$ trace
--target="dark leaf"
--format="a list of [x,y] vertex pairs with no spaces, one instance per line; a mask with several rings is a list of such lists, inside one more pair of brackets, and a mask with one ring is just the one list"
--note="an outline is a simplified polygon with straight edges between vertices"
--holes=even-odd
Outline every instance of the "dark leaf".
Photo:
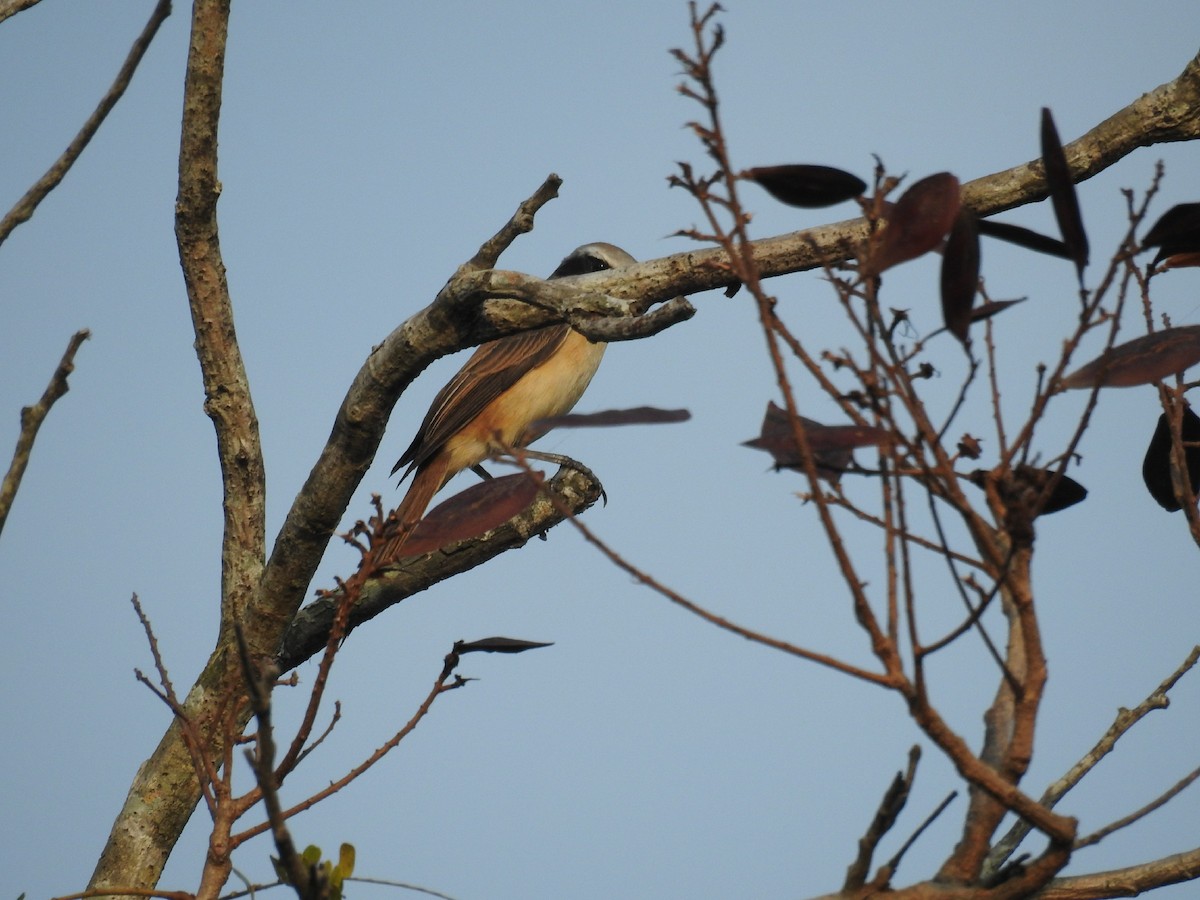
[[1015,299],[1007,300],[988,301],[974,308],[971,313],[971,321],[974,322],[982,321],[991,317],[1014,305],[1023,302],[1026,298],[1019,298]]
[[[1011,478],[998,484],[997,488],[1000,498],[1005,506],[1031,514],[1034,506],[1043,491],[1057,470],[1039,468],[1023,464],[1016,467]],[[1086,488],[1066,475],[1061,475],[1037,515],[1044,515],[1063,510],[1084,500],[1088,493]],[[985,487],[989,473],[985,470],[977,470],[969,475],[969,480],[981,488]]]
[[878,234],[870,262],[870,269],[877,275],[895,265],[920,256],[938,247],[957,219],[960,206],[960,186],[957,178],[951,174],[943,172],[926,177],[910,186],[890,210],[886,225]]
[[[1162,260],[1177,256],[1189,257],[1200,252],[1200,203],[1187,203],[1174,206],[1162,215],[1149,230],[1142,242],[1143,248],[1156,247],[1160,248],[1154,260],[1155,264]],[[1194,261],[1183,265],[1197,265]],[[1181,265],[1168,262],[1168,265]]]
[[861,195],[866,190],[866,184],[856,176],[841,169],[818,165],[796,164],[751,168],[742,172],[740,177],[756,182],[774,198],[788,205],[805,208],[819,208],[834,205]]
[[[1160,417],[1144,458],[1142,471],[1144,482],[1151,496],[1165,509],[1170,512],[1178,511],[1182,508],[1174,492],[1171,473],[1171,457],[1172,438],[1168,416],[1164,412]],[[1200,417],[1189,407],[1185,406],[1182,413],[1181,436],[1184,443],[1200,441]],[[1194,494],[1200,484],[1200,447],[1183,446],[1189,483]]]
[[1066,259],[1073,259],[1072,252],[1065,242],[1016,225],[987,219],[979,220],[979,234],[995,238],[1042,253]]
[[[890,436],[887,430],[865,426],[827,426],[805,417],[799,417],[813,455],[818,475],[835,484],[840,476],[853,462],[852,450],[857,447],[877,445],[887,442]],[[764,450],[772,455],[776,469],[787,468],[804,471],[804,458],[795,439],[791,419],[786,410],[771,401],[768,406],[759,438],[743,442],[743,446]]]
[[640,424],[657,424],[682,422],[690,419],[690,412],[685,409],[666,410],[647,406],[635,407],[635,408],[612,410],[583,414],[573,413],[536,421],[532,427],[537,430],[548,430],[553,428],[594,427]]
[[1200,252],[1188,252],[1182,253],[1176,252],[1166,256],[1162,259],[1162,263],[1165,268],[1200,267]]
[[958,452],[963,458],[972,459],[978,459],[982,454],[981,445],[979,439],[968,433],[964,433],[957,445]]
[[1066,377],[1061,383],[1061,389],[1134,386],[1152,383],[1185,370],[1200,360],[1200,326],[1182,326],[1167,329],[1137,338],[1114,347]]
[[403,556],[415,556],[433,551],[452,543],[477,537],[504,523],[527,508],[535,499],[544,476],[541,472],[526,473],[521,472],[484,481],[456,494],[433,509],[422,519],[403,546]]
[[455,651],[461,654],[471,652],[483,652],[518,653],[533,649],[552,646],[554,642],[538,642],[497,636],[469,642],[456,642]]
[[1055,125],[1050,110],[1043,107],[1041,123],[1041,147],[1048,188],[1057,221],[1065,243],[1075,264],[1080,278],[1089,258],[1089,247],[1069,166]]
[[971,312],[978,286],[980,266],[980,249],[977,217],[970,209],[962,207],[947,239],[942,262],[940,283],[943,319],[946,328],[965,345],[968,339],[969,328],[972,318]]

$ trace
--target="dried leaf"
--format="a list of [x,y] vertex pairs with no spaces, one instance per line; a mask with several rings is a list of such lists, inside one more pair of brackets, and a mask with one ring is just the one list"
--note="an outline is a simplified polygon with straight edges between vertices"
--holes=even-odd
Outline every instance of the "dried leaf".
[[1162,259],[1162,267],[1167,268],[1200,267],[1200,252],[1188,252],[1186,253],[1174,253]]
[[968,341],[969,329],[972,318],[971,312],[978,286],[980,266],[980,248],[977,216],[970,209],[962,207],[947,239],[942,262],[940,283],[943,319],[946,328],[965,345]]
[[870,268],[875,275],[895,265],[920,256],[938,247],[957,219],[960,206],[960,186],[957,178],[951,174],[943,172],[926,177],[910,186],[889,211],[886,225],[877,235],[870,259]]
[[777,200],[789,205],[804,208],[820,208],[830,206],[862,195],[866,188],[866,183],[853,174],[837,168],[819,165],[795,164],[752,168],[742,172],[740,177],[756,182]]
[[974,308],[971,312],[971,322],[977,322],[990,318],[995,315],[1012,306],[1025,301],[1026,298],[1016,298],[1018,299],[1004,300],[988,301]]
[[987,219],[979,220],[979,234],[995,238],[1042,253],[1066,259],[1073,259],[1072,252],[1065,242],[1017,225]]
[[[1190,257],[1200,252],[1200,203],[1187,203],[1174,206],[1163,214],[1148,231],[1142,242],[1142,248],[1159,247],[1154,263],[1177,256]],[[1177,267],[1182,264],[1168,262],[1168,265]],[[1185,262],[1181,265],[1196,265],[1196,262]]]
[[1140,337],[1112,348],[1063,379],[1060,389],[1094,388],[1098,386],[1113,387],[1124,387],[1148,384],[1181,372],[1200,361],[1200,326],[1182,326],[1166,329]]
[[[890,434],[884,429],[865,426],[828,426],[802,416],[798,419],[804,427],[809,446],[813,454],[818,475],[833,483],[853,464],[853,448],[884,444],[890,439]],[[743,442],[743,446],[764,450],[772,455],[776,469],[786,468],[804,471],[804,458],[796,441],[790,417],[785,409],[771,401],[768,405],[759,437]]]
[[523,652],[527,650],[552,646],[554,642],[539,642],[496,636],[469,642],[456,642],[454,650],[460,654],[471,652],[486,652],[515,653]]
[[[1172,438],[1168,416],[1164,413],[1159,416],[1156,428],[1144,457],[1142,473],[1144,482],[1151,496],[1168,512],[1179,511],[1182,507],[1175,495],[1171,474],[1171,456]],[[1184,445],[1184,453],[1189,483],[1194,494],[1200,484],[1200,447]],[[1188,406],[1182,411],[1181,436],[1184,443],[1200,441],[1200,417]]]
[[544,476],[541,472],[526,473],[522,472],[483,481],[453,496],[430,511],[419,523],[403,546],[403,557],[416,556],[436,550],[449,544],[477,537],[504,523],[527,508],[536,497]]
[[685,409],[666,410],[648,406],[611,410],[585,414],[573,413],[536,421],[532,427],[537,430],[578,427],[597,427],[639,424],[658,424],[684,422],[690,419],[690,412]]
[[[1011,511],[1017,511],[1017,518],[1022,518],[1022,513],[1032,513],[1032,508],[1056,471],[1023,464],[1015,467],[1011,479],[996,485],[1001,500]],[[1064,474],[1060,477],[1038,513],[1044,515],[1063,510],[1084,500],[1089,492],[1081,484]],[[989,474],[987,470],[976,470],[967,477],[977,487],[985,488]]]
[[1048,188],[1057,221],[1065,243],[1069,249],[1080,277],[1088,261],[1089,247],[1069,166],[1049,108],[1043,108],[1041,123],[1041,147]]

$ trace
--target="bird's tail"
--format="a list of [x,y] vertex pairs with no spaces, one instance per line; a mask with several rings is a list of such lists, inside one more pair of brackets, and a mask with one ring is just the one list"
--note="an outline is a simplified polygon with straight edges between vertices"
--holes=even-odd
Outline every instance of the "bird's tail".
[[379,563],[385,565],[395,562],[408,539],[425,513],[433,497],[445,482],[448,472],[449,458],[444,454],[440,453],[417,469],[407,492],[395,512],[396,529],[388,539],[378,557]]

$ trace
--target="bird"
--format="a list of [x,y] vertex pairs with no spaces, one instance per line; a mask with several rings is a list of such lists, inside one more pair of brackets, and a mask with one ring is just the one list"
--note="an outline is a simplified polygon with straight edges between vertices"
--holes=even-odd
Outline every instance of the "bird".
[[[413,474],[412,482],[393,516],[398,524],[382,550],[383,560],[394,561],[434,496],[455,474],[469,468],[486,477],[479,463],[509,448],[523,447],[544,433],[530,431],[535,422],[568,413],[581,397],[598,368],[607,344],[591,341],[566,324],[556,324],[483,343],[435,397],[412,442],[391,470],[392,476],[406,465],[400,484]],[[611,243],[597,242],[582,245],[566,256],[549,278],[554,279],[617,268],[637,262],[629,253]]]

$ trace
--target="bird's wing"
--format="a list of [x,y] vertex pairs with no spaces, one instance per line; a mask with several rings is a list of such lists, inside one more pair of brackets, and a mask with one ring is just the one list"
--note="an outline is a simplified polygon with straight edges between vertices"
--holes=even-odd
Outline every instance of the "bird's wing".
[[445,442],[480,414],[484,408],[528,372],[546,360],[558,349],[569,334],[570,327],[564,323],[506,337],[481,345],[462,368],[437,394],[412,443],[392,469],[392,475],[405,465],[410,466],[404,476],[433,456]]

